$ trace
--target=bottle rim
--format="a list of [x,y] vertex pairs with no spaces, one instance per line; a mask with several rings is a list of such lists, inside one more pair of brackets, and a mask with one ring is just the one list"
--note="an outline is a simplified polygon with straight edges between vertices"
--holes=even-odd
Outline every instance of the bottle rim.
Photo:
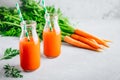
[[26,20],[20,23],[21,26],[26,25],[26,27],[35,26],[36,28],[36,21],[30,20]]

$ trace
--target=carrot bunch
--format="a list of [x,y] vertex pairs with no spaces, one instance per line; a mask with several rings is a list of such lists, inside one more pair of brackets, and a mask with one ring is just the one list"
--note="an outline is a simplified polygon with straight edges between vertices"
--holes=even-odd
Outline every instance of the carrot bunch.
[[107,43],[107,42],[111,42],[108,40],[104,40],[97,37],[91,34],[79,29],[75,29],[71,27],[65,28],[66,27],[62,28],[64,27],[60,28],[62,29],[62,39],[63,41],[68,43],[74,46],[87,49],[95,51],[100,51],[105,47],[109,47]]

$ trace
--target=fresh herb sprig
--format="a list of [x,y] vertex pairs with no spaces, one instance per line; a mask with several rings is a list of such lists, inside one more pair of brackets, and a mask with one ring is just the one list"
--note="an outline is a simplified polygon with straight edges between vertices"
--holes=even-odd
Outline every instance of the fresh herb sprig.
[[17,55],[19,55],[19,50],[10,48],[7,48],[4,53],[4,55],[1,59],[1,60],[10,59],[16,56]]
[[8,63],[7,65],[3,65],[5,66],[3,67],[5,71],[5,73],[4,73],[6,77],[18,78],[22,78],[23,76],[21,73],[20,75],[21,71],[16,68],[14,67],[16,66],[10,66]]

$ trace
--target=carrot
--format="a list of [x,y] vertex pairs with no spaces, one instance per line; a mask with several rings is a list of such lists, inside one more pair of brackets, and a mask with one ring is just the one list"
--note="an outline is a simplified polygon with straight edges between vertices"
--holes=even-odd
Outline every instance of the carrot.
[[87,44],[92,47],[96,49],[100,49],[101,47],[97,44],[90,40],[84,37],[74,34],[71,35],[72,38],[80,41]]
[[99,38],[92,35],[86,32],[79,29],[75,29],[74,32],[74,33],[84,37],[93,39],[98,43],[107,47],[109,47],[104,40],[99,39]]
[[99,51],[99,49],[94,48],[82,42],[76,40],[68,36],[64,36],[63,39],[64,37],[64,41],[74,46],[87,49],[95,51]]

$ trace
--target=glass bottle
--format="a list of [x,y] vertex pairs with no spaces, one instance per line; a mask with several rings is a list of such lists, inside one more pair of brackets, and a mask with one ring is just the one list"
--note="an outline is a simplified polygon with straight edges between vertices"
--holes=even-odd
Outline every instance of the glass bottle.
[[[20,53],[20,64],[23,70],[26,71],[32,71],[37,69],[38,67],[39,69],[40,63],[40,43],[36,30],[36,22],[34,21],[25,21],[26,25],[26,30],[24,28],[24,24],[22,21],[21,25],[22,31],[20,37],[19,47]],[[26,31],[27,29],[28,35],[30,37],[26,37]]]
[[[49,17],[50,16],[45,16],[46,20],[46,22],[43,32],[43,46],[44,50],[43,48],[44,54],[47,58],[54,58],[59,56],[61,51],[61,33],[58,23],[58,17],[55,13],[55,15],[53,15]],[[52,27],[53,28],[50,27],[51,25]],[[50,20],[50,24],[49,22]]]

